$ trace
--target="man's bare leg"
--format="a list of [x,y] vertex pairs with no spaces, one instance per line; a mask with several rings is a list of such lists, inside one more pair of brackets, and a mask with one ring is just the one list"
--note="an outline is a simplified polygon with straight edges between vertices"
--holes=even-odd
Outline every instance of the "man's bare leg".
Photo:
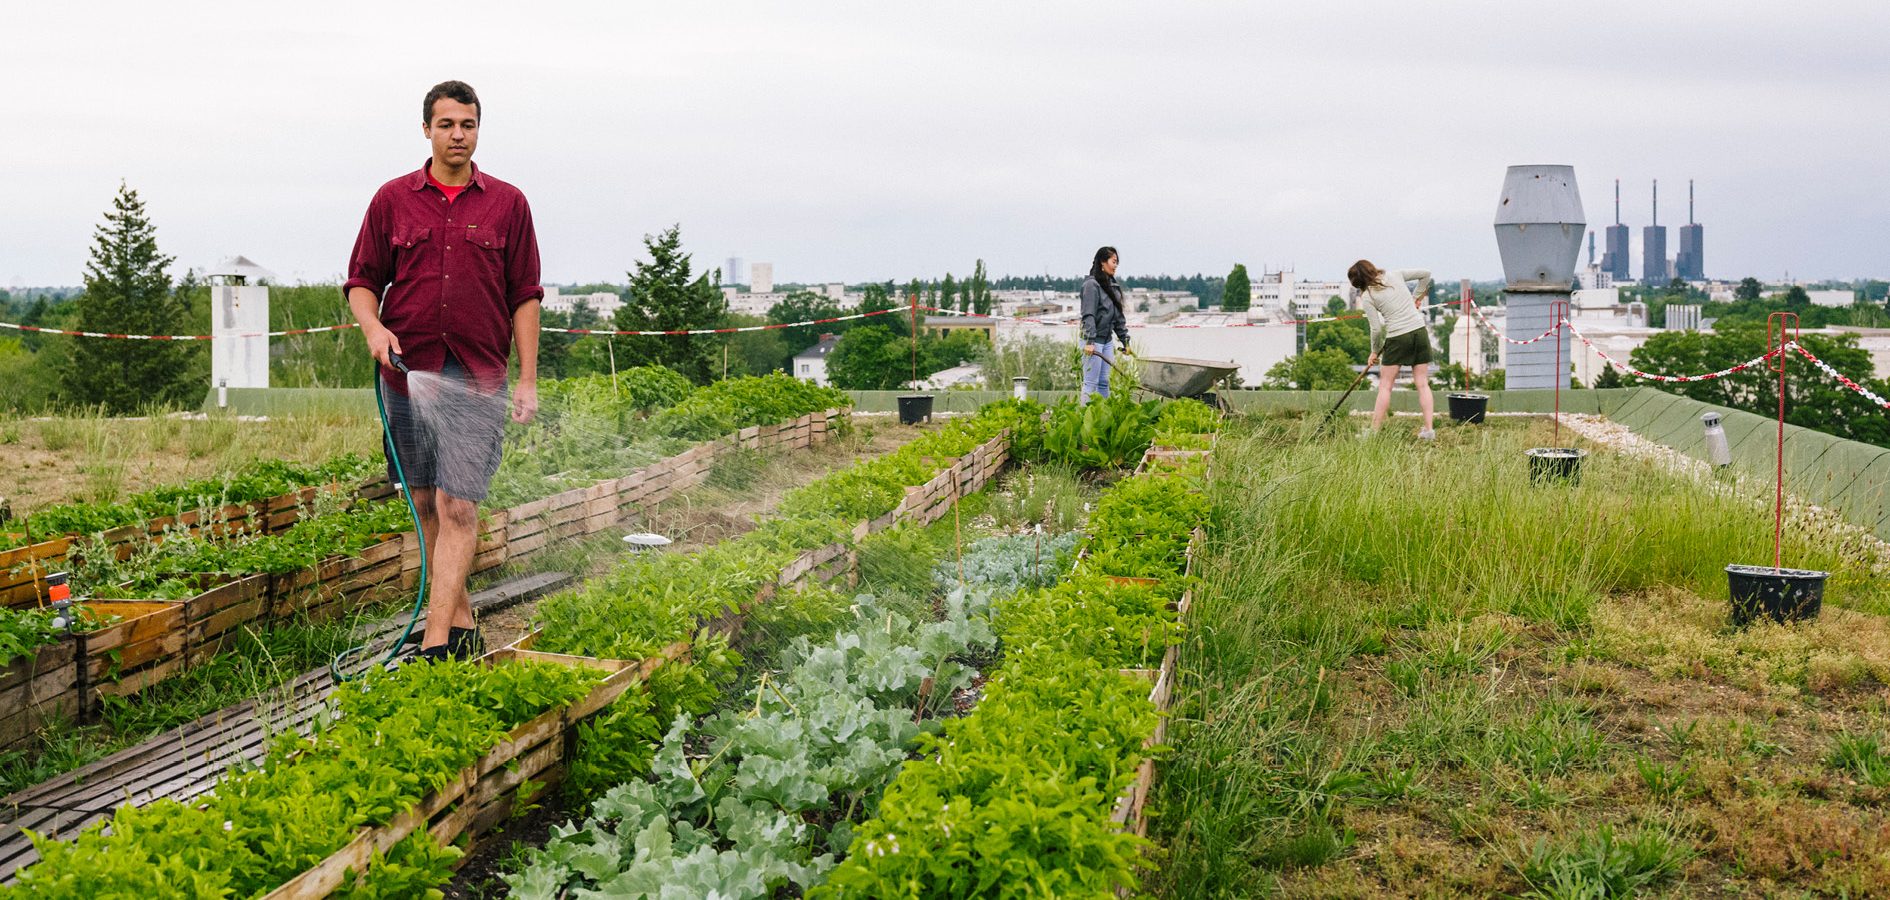
[[416,504],[422,511],[422,523],[427,532],[429,573],[429,613],[422,648],[446,645],[452,627],[470,628],[474,625],[466,585],[476,548],[477,508],[475,502],[453,497],[434,488],[414,491]]

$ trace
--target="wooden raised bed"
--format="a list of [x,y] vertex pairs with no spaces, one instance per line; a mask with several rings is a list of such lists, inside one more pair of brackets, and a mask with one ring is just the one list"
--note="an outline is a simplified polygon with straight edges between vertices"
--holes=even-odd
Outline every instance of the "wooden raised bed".
[[137,691],[184,668],[184,603],[169,601],[95,600],[74,605],[118,620],[93,631],[64,636],[0,668],[0,746],[12,746],[30,739],[53,720],[84,720],[103,696],[120,696]]
[[[218,537],[257,533],[278,533],[293,526],[308,503],[323,490],[349,490],[336,482],[249,502],[228,504],[215,509],[188,510],[179,514],[160,517],[100,532],[97,536],[121,561],[132,556],[139,544],[161,542],[168,533],[177,528],[195,536],[206,531]],[[16,608],[35,605],[45,596],[44,574],[57,567],[49,564],[67,559],[76,535],[0,552],[0,606]],[[395,494],[383,475],[353,489],[355,502],[380,500]]]
[[10,747],[31,738],[50,721],[75,718],[78,711],[77,666],[72,644],[67,639],[34,650],[0,668],[0,747]]
[[[1149,699],[1156,709],[1157,721],[1154,731],[1144,743],[1147,752],[1138,768],[1136,776],[1117,804],[1112,816],[1113,820],[1124,829],[1145,837],[1148,825],[1146,806],[1153,787],[1156,773],[1155,749],[1165,744],[1169,713],[1172,703],[1180,646],[1176,644],[1167,648],[1159,669],[1122,669],[1123,674],[1147,679],[1151,685]],[[1205,540],[1204,530],[1198,526],[1192,533],[1185,555],[1183,577],[1191,577],[1194,572],[1194,560]],[[1192,602],[1192,587],[1184,592],[1174,606],[1178,622],[1185,627]]]
[[[687,644],[676,644],[658,656],[638,662],[563,656],[510,647],[491,653],[481,661],[494,666],[513,661],[535,661],[600,669],[610,674],[585,697],[567,708],[550,710],[515,728],[505,739],[449,782],[385,824],[364,828],[352,842],[267,895],[270,900],[304,900],[325,897],[343,887],[355,873],[365,872],[374,854],[383,853],[417,831],[425,829],[436,843],[447,846],[463,837],[473,838],[506,820],[519,802],[532,802],[562,778],[569,754],[575,750],[574,731],[577,724],[605,707],[660,666],[687,654]],[[534,792],[520,797],[520,789],[529,785]]]
[[354,555],[329,557],[312,569],[288,574],[269,576],[269,614],[273,619],[286,619],[303,612],[316,620],[333,619],[345,611],[394,594],[400,587],[402,568],[401,558],[405,539],[402,535],[390,535]]
[[47,593],[43,577],[55,568],[49,563],[66,558],[71,544],[70,538],[59,538],[0,551],[0,606],[12,608],[26,608],[44,605]]
[[187,664],[185,604],[177,601],[95,600],[81,604],[98,614],[117,617],[118,621],[97,630],[73,636],[80,657],[81,719],[90,719],[102,697],[130,695],[183,670]]

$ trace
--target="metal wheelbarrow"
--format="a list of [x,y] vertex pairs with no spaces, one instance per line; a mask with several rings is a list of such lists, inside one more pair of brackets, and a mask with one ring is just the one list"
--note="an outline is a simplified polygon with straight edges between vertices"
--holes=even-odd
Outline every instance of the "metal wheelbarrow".
[[[1142,356],[1137,355],[1142,368],[1141,389],[1172,399],[1199,398],[1212,387],[1238,370],[1238,364],[1231,362],[1182,358]],[[1136,380],[1107,357],[1103,360],[1114,370],[1132,381]]]

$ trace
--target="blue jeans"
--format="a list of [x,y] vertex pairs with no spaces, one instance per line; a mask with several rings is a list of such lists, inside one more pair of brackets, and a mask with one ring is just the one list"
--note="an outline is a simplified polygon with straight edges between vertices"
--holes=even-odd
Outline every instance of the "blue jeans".
[[1093,355],[1085,354],[1083,358],[1083,378],[1079,403],[1086,403],[1090,395],[1095,394],[1106,398],[1110,396],[1109,376],[1111,371],[1107,362],[1113,362],[1115,347],[1113,340],[1094,344],[1097,352]]

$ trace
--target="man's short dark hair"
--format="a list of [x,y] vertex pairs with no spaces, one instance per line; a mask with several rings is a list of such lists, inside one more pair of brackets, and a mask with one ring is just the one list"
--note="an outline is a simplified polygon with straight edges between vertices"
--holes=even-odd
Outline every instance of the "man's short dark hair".
[[449,80],[435,85],[427,92],[423,104],[423,124],[431,124],[435,102],[442,98],[450,99],[460,103],[474,106],[476,118],[482,118],[482,108],[476,93],[472,87],[464,82],[456,80]]

